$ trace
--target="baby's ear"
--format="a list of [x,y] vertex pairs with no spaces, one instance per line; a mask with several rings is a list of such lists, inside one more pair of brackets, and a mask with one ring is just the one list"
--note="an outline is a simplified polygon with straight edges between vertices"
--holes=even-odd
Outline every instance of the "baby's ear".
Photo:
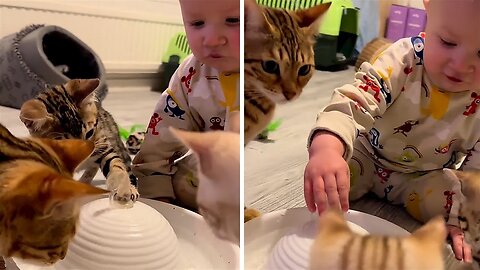
[[42,128],[46,124],[53,121],[53,118],[49,114],[44,104],[40,101],[35,99],[31,99],[22,104],[20,112],[20,119],[25,125],[30,132],[33,132]]
[[430,2],[430,0],[423,0],[423,2],[425,10],[427,10],[428,6]]

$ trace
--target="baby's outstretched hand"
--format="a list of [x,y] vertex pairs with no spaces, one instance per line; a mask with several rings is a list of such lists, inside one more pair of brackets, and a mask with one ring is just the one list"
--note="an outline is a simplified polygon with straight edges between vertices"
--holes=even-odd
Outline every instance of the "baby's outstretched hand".
[[455,257],[459,260],[463,260],[464,262],[471,263],[473,259],[472,257],[472,253],[471,246],[465,241],[464,232],[458,227],[451,225],[447,225],[448,236],[451,238],[452,242],[452,247]]
[[320,215],[327,207],[333,207],[347,211],[349,207],[349,203],[348,199],[350,187],[348,163],[343,158],[342,154],[344,150],[343,143],[335,135],[328,133],[322,133],[315,136],[309,150],[309,160],[306,166],[304,174],[304,195],[307,207],[312,212],[317,211]]

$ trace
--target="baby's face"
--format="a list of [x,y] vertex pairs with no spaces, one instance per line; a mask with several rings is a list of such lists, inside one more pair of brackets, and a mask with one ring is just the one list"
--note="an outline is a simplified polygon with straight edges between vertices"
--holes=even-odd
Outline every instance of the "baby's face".
[[469,90],[480,90],[480,15],[480,0],[431,0],[427,6],[427,23],[424,56],[424,62],[427,73],[432,82],[443,90],[453,92],[459,92]]
[[186,32],[190,47],[193,53],[201,62],[222,72],[238,72],[240,67],[240,5],[238,0],[180,0],[181,10]]

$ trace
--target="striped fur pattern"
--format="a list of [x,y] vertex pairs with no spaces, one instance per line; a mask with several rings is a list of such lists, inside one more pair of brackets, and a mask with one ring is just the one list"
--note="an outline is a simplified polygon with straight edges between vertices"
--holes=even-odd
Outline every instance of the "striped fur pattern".
[[444,269],[443,250],[447,232],[443,217],[439,216],[434,218],[407,237],[400,237],[376,235],[358,235],[350,230],[341,212],[333,210],[328,210],[320,216],[318,234],[311,249],[310,260],[310,269],[353,270],[385,270],[434,269],[439,270]]
[[64,258],[70,241],[74,237],[79,214],[79,201],[74,199],[90,195],[99,194],[107,191],[71,179],[75,168],[90,155],[94,148],[94,143],[82,140],[56,140],[32,138],[28,139],[20,139],[13,136],[4,126],[0,124],[0,255],[8,257],[18,257],[35,261],[40,263],[51,264]]
[[480,259],[480,180],[480,171],[462,171],[450,170],[454,172],[461,183],[462,198],[459,209],[459,215],[460,227],[464,232],[466,241],[472,246],[472,254],[474,258],[476,266],[476,269],[480,269],[479,265]]
[[130,205],[138,199],[137,180],[131,170],[131,159],[120,137],[118,128],[111,114],[104,110],[93,94],[99,83],[98,79],[81,80],[77,79],[45,90],[32,99],[22,105],[20,117],[32,136],[36,137],[57,139],[68,138],[86,139],[95,142],[95,149],[90,157],[80,169],[85,169],[80,181],[90,184],[100,167],[106,179],[107,188],[114,193],[114,199],[124,205]]
[[291,101],[298,97],[313,74],[314,68],[314,54],[313,50],[314,36],[319,30],[319,19],[328,9],[330,3],[318,5],[309,9],[293,11],[269,8],[260,6],[253,0],[245,0],[245,42],[244,61],[245,87],[244,91],[245,99],[245,144],[255,138],[268,124],[272,120],[276,103],[282,103]]

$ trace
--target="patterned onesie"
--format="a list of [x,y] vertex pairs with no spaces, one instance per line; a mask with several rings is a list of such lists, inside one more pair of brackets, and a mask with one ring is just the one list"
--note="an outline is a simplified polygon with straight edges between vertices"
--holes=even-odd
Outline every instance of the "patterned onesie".
[[192,54],[184,60],[171,78],[168,89],[163,92],[156,106],[149,122],[145,138],[140,150],[133,162],[134,166],[133,170],[138,179],[139,192],[141,197],[150,198],[164,197],[175,198],[181,205],[196,209],[195,196],[198,184],[195,159],[188,155],[179,162],[174,164],[175,160],[185,155],[188,149],[169,132],[168,127],[172,126],[181,129],[195,131],[223,130],[227,113],[239,110],[239,73],[222,73],[199,62]]
[[460,184],[457,180],[444,172],[443,168],[480,169],[479,141],[480,135],[480,113],[476,110],[480,102],[480,90],[476,89],[457,93],[446,92],[431,83],[424,69],[423,62],[424,34],[420,36],[402,39],[393,44],[376,59],[373,64],[363,63],[355,76],[355,82],[334,90],[331,103],[318,114],[316,123],[309,136],[309,143],[314,132],[318,130],[328,130],[338,135],[344,141],[346,148],[344,158],[349,161],[351,186],[350,199],[355,200],[371,190],[390,203],[403,204],[411,215],[418,220],[425,222],[434,215],[443,214],[449,224],[458,226],[457,214],[459,203]]

